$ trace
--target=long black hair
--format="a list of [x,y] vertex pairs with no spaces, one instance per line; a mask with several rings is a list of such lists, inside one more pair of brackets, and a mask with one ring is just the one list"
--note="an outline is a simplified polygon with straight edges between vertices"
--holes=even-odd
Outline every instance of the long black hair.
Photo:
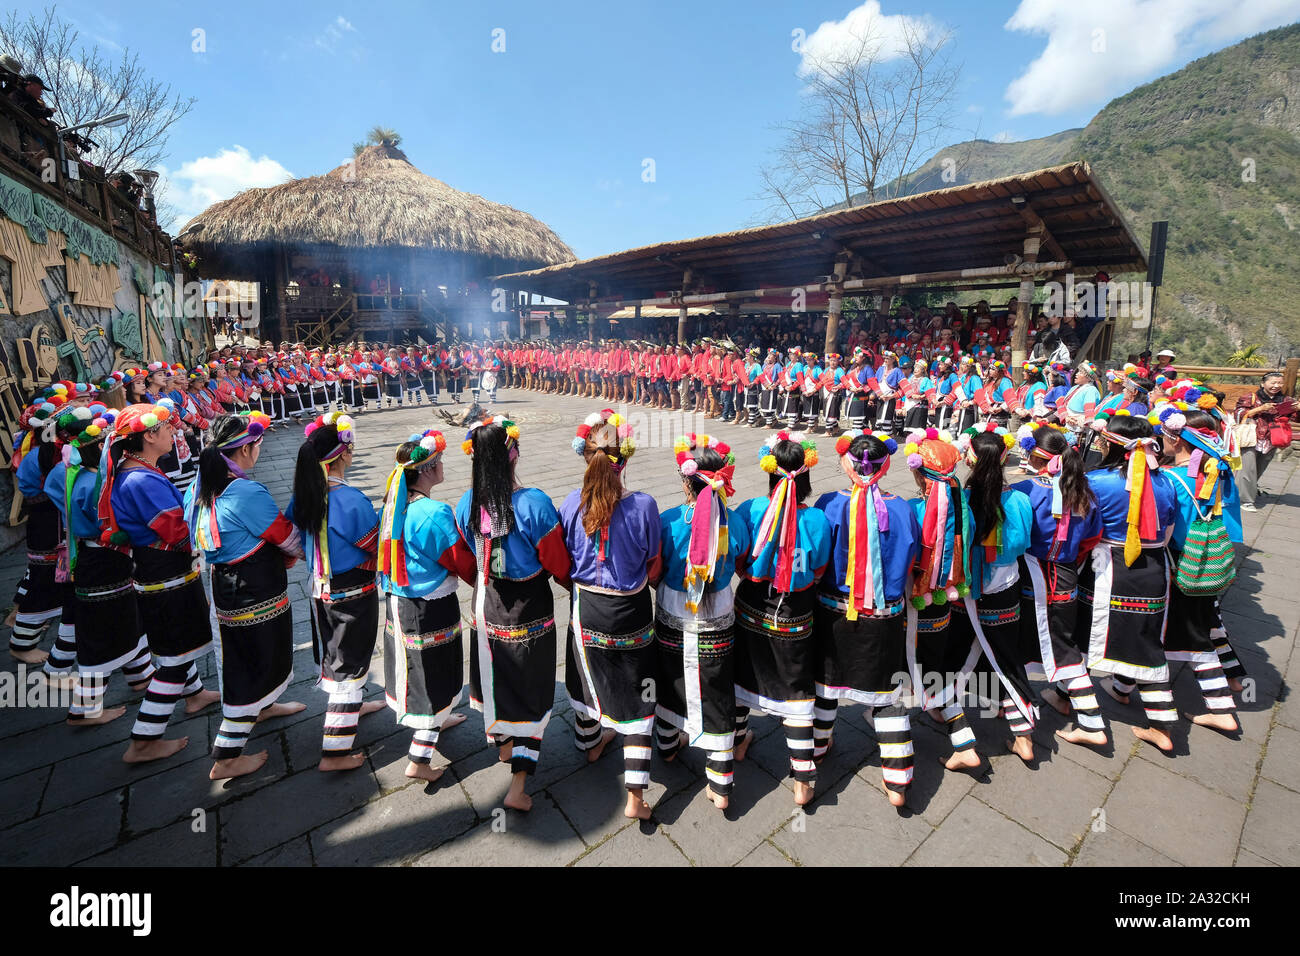
[[218,417],[212,427],[212,443],[203,449],[199,457],[199,472],[198,476],[200,501],[207,507],[212,507],[216,498],[230,482],[229,467],[226,462],[221,449],[217,447],[220,443],[233,439],[247,427],[247,417],[237,415],[225,414]]
[[[805,451],[801,443],[790,440],[781,440],[774,445],[772,452],[779,466],[787,472],[792,472],[802,467],[805,459]],[[806,471],[795,478],[796,501],[801,504],[811,492],[810,474]],[[769,477],[769,494],[783,477],[773,472]]]
[[888,455],[887,449],[883,441],[869,434],[859,434],[850,444],[848,453],[853,461],[854,470],[862,477],[866,477],[880,466],[868,472],[868,465],[863,462],[864,458],[869,460],[873,459],[878,460]]
[[504,425],[490,424],[475,429],[471,435],[473,458],[470,512],[470,527],[476,534],[482,510],[486,510],[496,531],[504,529],[507,533],[515,528],[513,508],[514,476]]
[[981,542],[1006,515],[1002,504],[1003,480],[1002,461],[1006,446],[1002,436],[992,432],[979,432],[971,436],[971,448],[976,458],[966,485],[969,492],[969,501],[975,524],[974,542]]
[[312,535],[317,535],[328,517],[328,480],[322,467],[321,456],[334,450],[339,444],[337,427],[331,424],[315,428],[301,446],[297,458],[293,483],[293,506],[294,525]]
[[[1049,455],[1059,455],[1061,459],[1060,484],[1063,505],[1067,512],[1079,515],[1088,515],[1096,504],[1095,494],[1087,480],[1082,456],[1060,430],[1045,426],[1034,429],[1033,437],[1037,446]],[[1132,416],[1119,416],[1110,422],[1127,419]]]
[[[1107,426],[1108,430],[1121,438],[1128,440],[1151,437],[1154,433],[1151,425],[1145,417],[1126,415],[1111,418]],[[1122,446],[1109,441],[1106,453],[1099,467],[1101,469],[1123,468],[1127,460],[1127,453]]]
[[[703,449],[697,449],[694,456],[698,471],[713,472],[725,466],[725,459],[715,448],[707,447]],[[692,500],[705,486],[705,479],[696,475],[693,475],[685,479],[691,489]]]

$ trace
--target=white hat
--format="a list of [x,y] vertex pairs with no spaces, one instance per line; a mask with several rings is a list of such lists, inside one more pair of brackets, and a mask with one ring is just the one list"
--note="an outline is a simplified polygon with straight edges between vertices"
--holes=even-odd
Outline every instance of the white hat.
[[1156,357],[1167,355],[1172,358],[1176,356],[1172,349],[1165,348],[1160,350],[1156,353]]

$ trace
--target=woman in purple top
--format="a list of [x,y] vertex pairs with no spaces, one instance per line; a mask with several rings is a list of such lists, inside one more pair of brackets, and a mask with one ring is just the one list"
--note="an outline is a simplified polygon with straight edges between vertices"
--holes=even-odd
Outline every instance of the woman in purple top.
[[635,450],[630,428],[621,416],[608,410],[591,415],[579,429],[572,446],[588,462],[582,488],[571,493],[560,508],[560,522],[573,566],[570,635],[566,643],[566,685],[576,717],[577,745],[594,763],[617,732],[624,735],[625,786],[628,792],[625,816],[648,820],[651,810],[641,795],[648,784],[655,699],[643,691],[652,686],[657,674],[652,603],[648,581],[659,579],[661,562],[660,517],[655,500],[647,493],[626,491],[621,473]]

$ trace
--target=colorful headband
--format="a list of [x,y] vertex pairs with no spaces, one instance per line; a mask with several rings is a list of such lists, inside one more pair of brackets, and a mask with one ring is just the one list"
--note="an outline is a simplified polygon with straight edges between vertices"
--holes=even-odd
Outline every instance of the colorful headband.
[[331,411],[317,418],[304,428],[304,438],[309,437],[319,428],[331,425],[336,427],[338,435],[338,443],[334,449],[319,458],[321,465],[325,466],[339,458],[345,450],[353,446],[356,440],[354,420],[347,414],[336,411]]
[[[969,595],[970,553],[972,538],[970,509],[964,506],[961,483],[955,472],[962,458],[948,432],[929,428],[910,433],[904,447],[909,467],[930,479],[923,516],[921,546],[916,566],[922,571],[914,579],[912,605],[919,610],[932,603],[941,604]],[[939,456],[947,457],[947,452],[939,452],[945,445],[953,448],[951,464],[944,465]],[[952,530],[948,531],[948,516],[954,517]]]
[[223,451],[232,450],[262,439],[265,431],[271,424],[271,420],[269,416],[259,411],[242,411],[233,416],[241,419],[241,430],[233,436],[221,442],[214,442],[214,447]]
[[[769,546],[775,546],[773,586],[779,591],[788,592],[792,581],[797,540],[798,508],[795,479],[815,465],[818,459],[815,443],[799,432],[782,431],[768,438],[759,452],[760,467],[767,473],[781,476],[769,495],[769,500],[753,543],[751,563],[759,562],[759,568],[772,558],[766,553]],[[788,471],[780,467],[773,453],[774,446],[781,441],[795,441],[803,447],[804,460],[798,468]]]
[[970,427],[964,430],[955,440],[955,444],[958,448],[967,458],[968,463],[973,464],[972,456],[972,439],[976,434],[987,433],[997,435],[1002,438],[1004,446],[1002,456],[1005,460],[1006,453],[1016,444],[1017,436],[1013,436],[1007,428],[997,425],[995,421],[991,420],[983,424]]
[[520,435],[520,429],[516,423],[502,415],[486,416],[470,425],[461,447],[464,454],[472,456],[473,452],[472,436],[474,432],[480,428],[490,425],[501,425],[505,430],[505,443],[508,449],[517,449],[517,445]]
[[[758,454],[760,469],[769,474],[779,473],[784,477],[794,477],[814,467],[818,461],[816,443],[805,436],[803,432],[795,432],[781,431],[768,438],[760,449]],[[789,473],[780,468],[773,453],[774,446],[780,441],[793,441],[801,445],[804,450],[804,462],[801,467]]]
[[585,455],[587,439],[593,429],[603,424],[615,427],[618,440],[618,456],[606,454],[617,469],[621,469],[629,458],[635,453],[636,447],[631,426],[621,414],[609,408],[589,415],[577,429],[572,444],[573,450],[580,456]]
[[[728,445],[712,436],[692,434],[676,438],[674,449],[680,473],[698,487],[691,515],[691,530],[683,584],[686,594],[686,609],[692,613],[698,610],[705,588],[714,578],[719,560],[725,558],[729,552],[727,500],[733,493],[732,481],[735,458]],[[692,452],[712,449],[722,457],[724,465],[712,471],[701,471]]]
[[408,470],[418,471],[437,463],[447,446],[446,438],[442,432],[435,429],[429,429],[421,433],[412,434],[408,440],[417,444],[411,451],[409,461],[404,465]]

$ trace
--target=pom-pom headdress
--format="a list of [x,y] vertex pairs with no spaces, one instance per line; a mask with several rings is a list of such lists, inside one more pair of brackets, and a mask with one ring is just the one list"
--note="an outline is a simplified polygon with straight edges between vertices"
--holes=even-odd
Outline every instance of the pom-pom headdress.
[[[849,590],[846,612],[847,620],[856,620],[860,613],[871,613],[886,607],[885,584],[880,534],[890,531],[888,511],[878,484],[888,471],[892,455],[897,451],[897,442],[889,435],[861,430],[848,430],[837,439],[836,450],[841,456],[848,456],[853,463],[853,486],[849,501],[848,556],[845,583]],[[875,437],[885,446],[884,456],[872,459],[865,449],[862,457],[853,456],[851,449],[853,442],[861,436]]]
[[486,416],[471,424],[461,445],[464,454],[473,456],[473,434],[477,429],[490,425],[501,425],[505,431],[505,443],[507,447],[509,460],[513,461],[519,456],[518,443],[520,435],[519,425],[502,415]]
[[[792,579],[797,537],[797,494],[794,481],[818,462],[816,444],[801,432],[782,431],[766,440],[759,452],[760,468],[769,474],[779,474],[780,479],[770,493],[769,500],[754,541],[751,557],[757,559],[772,543],[776,544],[774,588],[788,593]],[[773,453],[774,446],[781,441],[792,441],[800,444],[804,451],[803,464],[789,472],[780,467]]]
[[336,411],[332,411],[318,417],[304,428],[304,437],[310,437],[318,428],[335,425],[338,435],[338,443],[335,448],[319,456],[322,466],[327,466],[341,456],[343,452],[354,445],[356,440],[354,419],[345,413]]
[[[115,442],[130,435],[151,432],[167,423],[177,430],[181,427],[181,420],[170,399],[154,404],[134,404],[118,412],[111,423],[110,442]],[[120,528],[112,511],[110,498],[116,472],[114,455],[106,454],[102,470],[104,476],[98,501],[98,516],[104,529],[100,539],[106,544],[119,545],[127,543],[127,538]],[[105,429],[108,425],[108,421],[100,428]]]
[[1154,438],[1125,438],[1105,428],[1097,432],[1108,441],[1124,448],[1127,457],[1126,488],[1130,495],[1127,517],[1127,530],[1124,551],[1126,565],[1131,567],[1142,552],[1142,539],[1153,540],[1159,532],[1151,474],[1158,466],[1159,442]]
[[963,501],[961,483],[955,471],[962,456],[947,432],[930,428],[909,434],[904,450],[909,467],[919,472],[929,481],[922,525],[921,551],[917,561],[918,572],[914,582],[912,604],[919,609],[932,602],[941,603],[969,595],[969,544],[971,540],[970,512]]
[[[98,404],[78,411],[93,411],[93,417],[77,417],[68,430],[73,433],[63,451],[63,459],[66,467],[64,495],[65,515],[72,515],[72,493],[82,467],[81,449],[102,441],[111,433],[116,413]],[[64,523],[70,570],[75,570],[78,557],[78,540],[72,529],[72,521],[68,520]]]
[[[728,445],[713,436],[692,434],[676,438],[674,449],[679,471],[697,491],[692,511],[690,539],[684,581],[687,609],[693,613],[697,610],[705,588],[714,578],[718,562],[729,554],[729,536],[727,524],[727,502],[734,492],[733,483],[735,457]],[[700,470],[696,460],[696,453],[710,448],[722,457],[724,465],[712,471]]]
[[404,528],[409,496],[407,476],[436,464],[448,445],[442,432],[431,429],[410,436],[409,441],[416,443],[407,462],[397,462],[386,481],[386,494],[380,525],[377,554],[378,571],[400,586],[409,584],[404,543]]
[[621,471],[631,456],[635,453],[636,447],[631,426],[621,414],[609,408],[589,415],[577,429],[572,444],[574,451],[580,456],[585,455],[586,441],[592,430],[603,424],[608,424],[616,429],[618,441],[618,455],[606,454],[616,471]]

